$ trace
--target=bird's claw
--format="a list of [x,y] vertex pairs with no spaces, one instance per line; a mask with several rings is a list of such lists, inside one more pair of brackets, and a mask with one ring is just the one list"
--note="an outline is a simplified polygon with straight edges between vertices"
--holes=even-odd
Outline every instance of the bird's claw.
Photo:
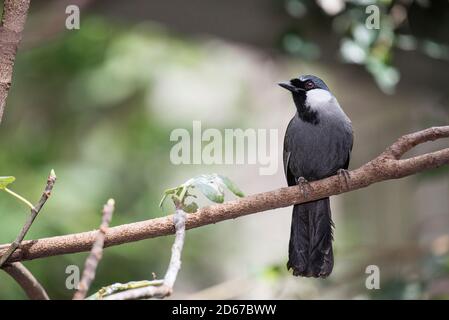
[[299,187],[301,192],[305,198],[308,198],[309,194],[309,190],[311,189],[309,182],[303,177],[299,177],[297,180],[297,183]]
[[337,172],[338,175],[340,179],[340,182],[342,178],[343,179],[345,184],[346,188],[349,188],[349,182],[351,178],[350,175],[349,171],[345,169],[339,169]]

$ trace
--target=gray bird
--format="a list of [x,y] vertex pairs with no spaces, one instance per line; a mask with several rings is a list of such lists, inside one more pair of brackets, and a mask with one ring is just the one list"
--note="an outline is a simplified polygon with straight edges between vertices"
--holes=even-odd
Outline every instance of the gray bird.
[[[312,75],[304,75],[279,85],[291,92],[297,111],[287,127],[284,142],[283,158],[285,175],[289,186],[299,185],[303,193],[307,193],[308,182],[325,178],[337,174],[343,175],[347,180],[348,176],[347,168],[349,164],[353,141],[353,134],[351,122],[340,106],[338,102],[325,83],[317,77]],[[294,205],[293,210],[287,269],[293,269],[294,276],[315,277],[327,277],[332,271],[334,263],[332,246],[333,236],[333,225],[331,214],[329,197],[315,201]]]

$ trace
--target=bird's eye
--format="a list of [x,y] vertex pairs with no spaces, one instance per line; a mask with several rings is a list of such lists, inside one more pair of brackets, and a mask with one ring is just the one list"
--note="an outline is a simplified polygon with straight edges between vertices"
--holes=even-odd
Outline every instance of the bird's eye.
[[313,89],[315,86],[313,82],[311,81],[307,81],[305,84],[305,88],[308,89]]

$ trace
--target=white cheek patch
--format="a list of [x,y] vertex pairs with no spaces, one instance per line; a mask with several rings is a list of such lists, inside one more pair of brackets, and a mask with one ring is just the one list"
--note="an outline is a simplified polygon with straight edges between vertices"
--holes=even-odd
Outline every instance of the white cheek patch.
[[327,90],[319,89],[313,89],[309,91],[308,90],[306,97],[306,104],[310,107],[314,109],[319,109],[324,106],[328,104],[332,100],[332,96]]
[[321,89],[313,89],[307,92],[306,101],[306,105],[310,107],[313,110],[318,112],[322,116],[329,116],[333,118],[346,119],[344,120],[351,121],[347,117],[337,101],[334,97],[329,91]]

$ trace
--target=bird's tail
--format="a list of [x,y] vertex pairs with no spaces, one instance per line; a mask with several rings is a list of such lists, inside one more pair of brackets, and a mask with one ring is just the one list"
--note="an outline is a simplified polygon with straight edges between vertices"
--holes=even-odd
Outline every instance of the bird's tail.
[[289,260],[287,264],[287,269],[293,269],[294,276],[315,277],[319,277],[326,278],[332,271],[334,262],[333,257],[332,243],[333,237],[333,223],[331,217],[330,202],[329,198],[324,198],[319,200],[301,204],[294,206],[293,210],[290,241],[289,246]]

